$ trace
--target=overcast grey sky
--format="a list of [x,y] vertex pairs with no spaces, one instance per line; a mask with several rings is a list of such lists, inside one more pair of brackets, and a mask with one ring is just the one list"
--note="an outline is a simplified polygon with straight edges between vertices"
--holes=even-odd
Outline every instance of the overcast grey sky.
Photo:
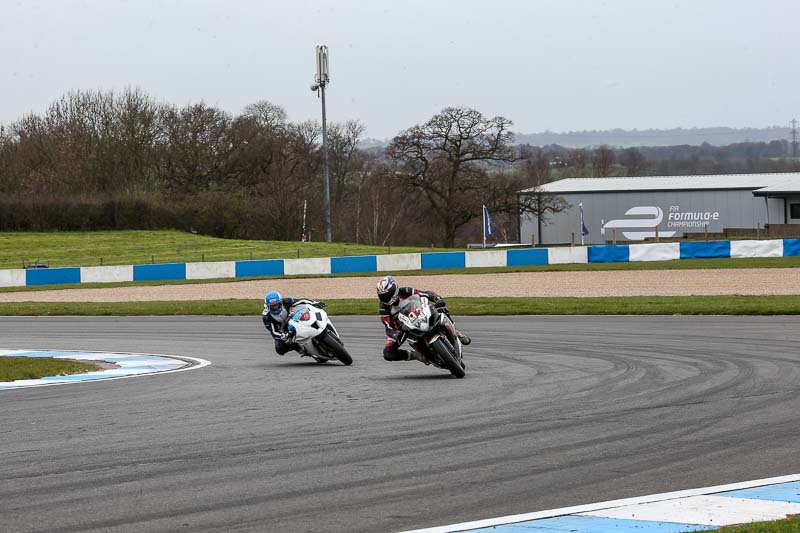
[[264,99],[285,107],[291,120],[319,119],[320,103],[308,87],[313,80],[315,44],[329,45],[332,81],[327,95],[330,120],[360,119],[366,126],[368,136],[386,139],[452,105],[471,106],[490,116],[503,115],[514,121],[514,130],[523,133],[617,128],[634,129],[705,126],[759,127],[785,124],[800,113],[800,70],[798,66],[800,1],[674,0],[492,0],[335,1],[175,0],[0,0],[0,122],[7,123],[31,111],[42,112],[55,98],[72,89],[119,89],[129,86],[141,88],[159,100],[181,105],[202,100],[236,114],[247,104]]

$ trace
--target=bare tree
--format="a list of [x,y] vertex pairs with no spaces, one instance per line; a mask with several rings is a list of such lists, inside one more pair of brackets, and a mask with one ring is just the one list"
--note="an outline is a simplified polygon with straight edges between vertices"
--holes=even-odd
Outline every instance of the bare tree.
[[605,177],[610,175],[612,167],[614,163],[614,152],[608,146],[604,145],[596,149],[593,154],[592,161],[592,169],[595,176]]
[[624,150],[622,154],[621,163],[626,169],[626,176],[640,176],[645,167],[647,162],[645,158],[639,150],[633,147]]
[[550,175],[550,160],[541,148],[537,147],[536,148],[524,147],[521,151],[520,155],[523,160],[522,168],[527,178],[536,185],[540,185],[549,181]]
[[458,228],[481,216],[481,205],[494,195],[494,182],[488,170],[493,163],[513,161],[511,121],[503,117],[486,118],[473,108],[445,108],[424,124],[412,127],[396,136],[386,150],[386,156],[397,164],[397,173],[411,189],[421,192],[427,203],[426,219],[438,225],[442,244],[446,247],[453,246]]
[[351,191],[350,174],[354,163],[358,156],[357,145],[366,128],[358,121],[352,120],[344,123],[333,123],[329,126],[327,134],[329,161],[330,166],[332,207],[335,211],[336,206],[340,204]]
[[174,108],[169,109],[164,113],[165,141],[164,173],[169,177],[171,188],[182,193],[198,191],[219,184],[223,177],[222,169],[229,155],[230,146],[228,133],[231,123],[231,117],[223,111],[201,102],[189,105],[179,110]]
[[570,152],[568,156],[568,165],[575,169],[574,172],[576,176],[581,177],[585,175],[585,171],[589,161],[589,157],[585,149],[575,149]]

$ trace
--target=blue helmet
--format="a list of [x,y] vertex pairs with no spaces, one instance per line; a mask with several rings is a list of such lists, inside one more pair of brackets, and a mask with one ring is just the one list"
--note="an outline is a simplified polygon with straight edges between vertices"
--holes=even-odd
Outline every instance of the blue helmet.
[[276,291],[271,291],[266,295],[264,300],[265,302],[264,307],[273,315],[280,315],[283,310],[283,303],[281,295]]
[[399,294],[399,288],[396,282],[392,276],[385,276],[378,281],[376,288],[380,301],[388,305],[392,305],[397,302]]

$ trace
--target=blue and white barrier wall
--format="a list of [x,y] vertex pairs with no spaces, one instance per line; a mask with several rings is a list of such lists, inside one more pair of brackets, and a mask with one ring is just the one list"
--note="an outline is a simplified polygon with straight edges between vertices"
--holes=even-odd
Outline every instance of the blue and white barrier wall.
[[702,258],[738,258],[800,256],[800,239],[756,240],[600,245],[581,247],[492,249],[488,250],[337,257],[330,258],[288,259],[106,266],[0,270],[0,287],[80,283],[105,283],[156,280],[213,279],[273,276],[314,275],[371,273],[437,269],[523,266],[555,264],[660,261]]

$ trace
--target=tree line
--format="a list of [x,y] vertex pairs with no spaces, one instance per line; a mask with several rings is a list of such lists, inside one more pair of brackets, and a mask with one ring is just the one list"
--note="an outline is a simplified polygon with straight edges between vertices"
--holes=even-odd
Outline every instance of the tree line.
[[700,145],[681,145],[661,147],[643,147],[615,148],[604,145],[594,148],[568,148],[557,145],[538,147],[522,145],[520,150],[525,171],[536,176],[535,181],[542,183],[570,177],[655,176],[731,174],[800,172],[800,158],[790,157],[791,147],[787,141],[776,140],[768,142],[754,142],[738,143],[720,147],[704,143]]
[[[62,96],[42,113],[31,113],[0,128],[0,231],[28,231],[173,228],[226,238],[299,240],[304,232],[319,241],[324,233],[323,219],[321,129],[316,121],[291,122],[283,108],[268,101],[255,102],[234,115],[203,102],[180,106],[159,102],[138,88],[121,91],[75,91]],[[545,217],[566,207],[561,197],[546,195],[520,205],[517,191],[566,177],[799,171],[797,160],[784,158],[786,147],[778,143],[742,143],[728,147],[690,146],[616,149],[604,145],[593,149],[572,149],[554,145],[539,147],[514,144],[511,119],[485,116],[471,108],[448,107],[428,120],[398,133],[385,148],[362,149],[359,143],[366,129],[358,120],[330,123],[328,132],[333,240],[380,245],[453,245],[481,241],[481,205],[489,206],[497,242],[516,241],[520,211]]]
[[[41,114],[32,113],[11,124],[0,126],[0,230],[67,230],[176,228],[226,238],[296,240],[305,232],[318,241],[323,235],[321,127],[315,121],[291,122],[282,107],[263,100],[247,106],[236,116],[202,102],[179,107],[157,101],[139,89],[128,89],[118,93],[110,91],[78,91],[65,94]],[[481,205],[488,205],[496,215],[501,239],[516,239],[517,215],[516,191],[534,184],[510,165],[519,157],[511,144],[510,121],[502,117],[488,118],[469,108],[447,108],[429,121],[400,132],[385,151],[362,150],[358,144],[366,129],[359,121],[333,122],[328,129],[333,240],[383,245],[404,244],[453,246],[456,242],[480,241]],[[558,208],[557,200],[542,209]]]

